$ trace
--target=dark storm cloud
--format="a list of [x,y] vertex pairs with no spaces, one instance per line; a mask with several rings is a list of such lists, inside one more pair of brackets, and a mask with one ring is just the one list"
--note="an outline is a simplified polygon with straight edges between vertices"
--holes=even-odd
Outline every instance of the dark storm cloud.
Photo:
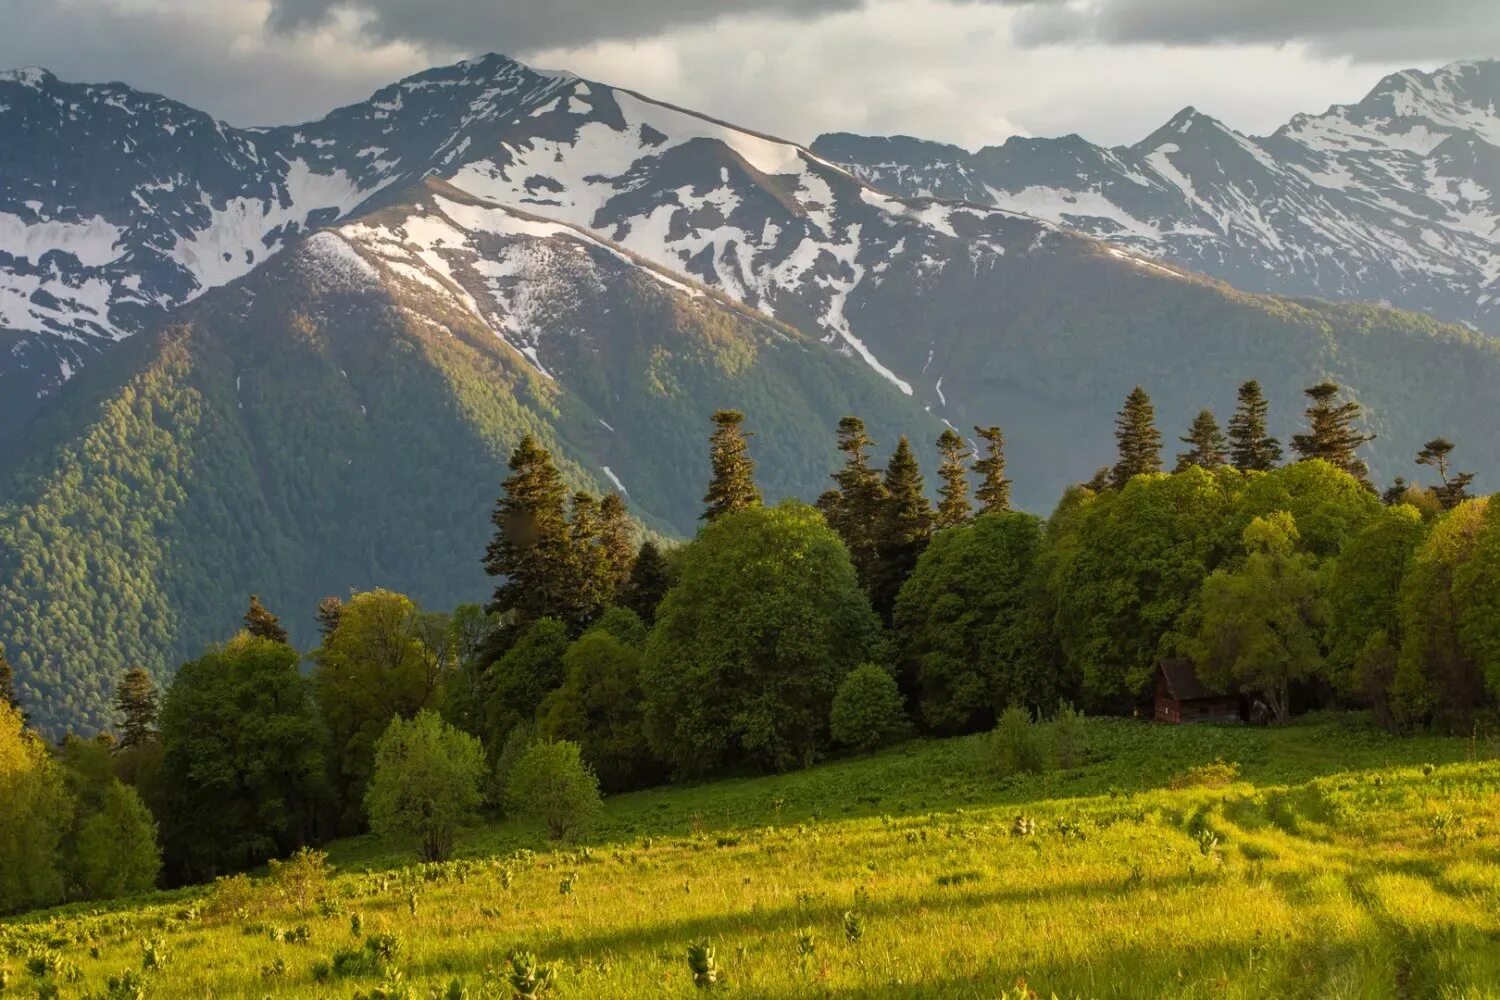
[[549,47],[578,45],[592,42],[646,38],[665,30],[733,15],[763,14],[793,19],[808,19],[861,6],[860,0],[562,0],[273,0],[270,24],[279,31],[292,31],[325,23],[337,10],[353,11],[367,17],[366,30],[379,39],[487,49],[513,53]]
[[[1072,0],[1022,0],[1023,12],[1014,26],[1014,41],[1024,46],[1089,41],[1111,44],[1154,43],[1173,45],[1207,45],[1304,43],[1320,53],[1364,60],[1404,59],[1413,61],[1490,53],[1500,47],[1500,7],[1495,0]],[[1016,5],[1015,0],[978,0]]]

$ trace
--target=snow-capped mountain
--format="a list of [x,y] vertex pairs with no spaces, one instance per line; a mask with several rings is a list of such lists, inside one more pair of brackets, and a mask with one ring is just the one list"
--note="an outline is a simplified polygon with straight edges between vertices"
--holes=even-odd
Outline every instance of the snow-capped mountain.
[[821,136],[812,151],[897,194],[960,199],[1028,214],[1221,279],[1240,289],[1389,303],[1500,334],[1500,61],[1455,63],[1429,74],[1410,70],[1386,78],[1360,103],[1332,108],[1320,115],[1299,115],[1269,137],[1248,137],[1189,107],[1133,147],[1102,148],[1075,135],[1053,139],[1016,138],[975,152],[905,137]]
[[12,424],[103,346],[148,326],[171,308],[243,275],[293,240],[423,176],[439,176],[465,192],[596,231],[658,265],[693,277],[760,311],[818,330],[861,358],[909,395],[916,373],[891,370],[865,345],[849,320],[850,302],[889,269],[939,267],[955,245],[968,258],[1072,238],[1014,213],[885,196],[795,144],[760,136],[631,93],[562,74],[538,73],[502,56],[488,57],[419,74],[313,123],[266,129],[233,129],[175,102],[118,85],[68,84],[41,70],[11,72],[0,85],[0,329],[11,342],[0,363],[0,381],[13,385],[0,424]]

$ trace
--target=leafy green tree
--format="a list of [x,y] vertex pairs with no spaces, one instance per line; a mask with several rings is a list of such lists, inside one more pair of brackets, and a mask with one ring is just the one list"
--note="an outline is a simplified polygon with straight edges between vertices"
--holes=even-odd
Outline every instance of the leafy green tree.
[[885,494],[879,473],[871,466],[869,451],[875,444],[867,434],[863,421],[853,415],[840,419],[838,427],[838,449],[845,457],[844,465],[832,475],[837,487],[820,497],[817,505],[828,523],[844,542],[862,586],[870,588],[878,562],[876,548]]
[[659,607],[656,625],[648,641],[641,684],[646,694],[645,720],[648,738],[659,757],[681,776],[702,775],[743,759],[775,771],[808,762],[826,743],[829,712],[839,681],[857,664],[881,660],[880,626],[857,582],[844,545],[813,508],[789,500],[773,508],[751,508],[711,523],[681,554],[678,580]]
[[1485,502],[1472,556],[1454,571],[1454,590],[1459,620],[1460,644],[1484,674],[1489,688],[1491,705],[1500,700],[1500,504],[1491,499]]
[[12,912],[54,904],[64,897],[64,881],[59,848],[73,812],[73,803],[57,767],[39,738],[25,728],[20,711],[8,703],[0,703],[0,912]]
[[315,665],[311,680],[330,740],[330,766],[334,792],[340,807],[339,829],[347,834],[361,829],[364,821],[363,798],[374,767],[374,745],[394,717],[409,718],[424,708],[436,708],[442,701],[442,672],[437,653],[423,642],[421,613],[414,603],[404,595],[381,589],[354,595],[345,606],[337,627],[311,655]]
[[244,630],[253,636],[284,644],[289,644],[289,635],[281,624],[279,618],[264,607],[258,595],[251,594],[249,606],[243,618]]
[[1328,663],[1330,678],[1341,693],[1371,706],[1383,721],[1391,721],[1388,694],[1395,672],[1395,653],[1400,644],[1399,594],[1415,553],[1427,534],[1427,526],[1417,509],[1405,504],[1384,508],[1344,545],[1337,558],[1328,564],[1323,589],[1326,596],[1328,623]]
[[1224,527],[1237,539],[1253,520],[1279,511],[1288,511],[1296,521],[1301,549],[1321,558],[1334,557],[1382,508],[1379,499],[1352,475],[1322,460],[1312,459],[1275,469],[1264,475],[1249,477]]
[[108,899],[146,891],[154,885],[162,863],[157,837],[157,824],[136,791],[115,778],[110,778],[96,810],[82,817],[77,829],[72,864],[79,897],[91,899]]
[[565,501],[567,490],[550,454],[529,434],[525,435],[507,462],[512,474],[503,483],[503,493],[490,519],[497,530],[485,552],[484,567],[489,576],[502,577],[487,609],[500,614],[512,613],[521,624],[562,612],[570,599],[574,576]]
[[133,667],[123,675],[116,689],[115,706],[120,718],[119,749],[123,751],[146,744],[155,738],[155,725],[158,713],[158,701],[154,681],[143,668]]
[[975,426],[975,433],[985,442],[983,455],[975,461],[974,468],[981,480],[976,496],[981,506],[981,513],[1001,512],[1010,510],[1011,481],[1006,478],[1005,441],[1001,428],[994,426],[985,427]]
[[163,810],[161,829],[169,873],[179,879],[208,879],[222,872],[249,868],[308,843],[317,832],[317,817],[326,799],[325,731],[312,698],[312,685],[300,672],[298,652],[285,645],[242,633],[224,645],[215,647],[180,668],[163,702],[161,720]]
[[1473,606],[1461,586],[1473,584],[1483,570],[1465,570],[1479,551],[1489,499],[1483,498],[1466,502],[1440,518],[1416,551],[1400,592],[1401,646],[1391,697],[1393,714],[1398,725],[1410,727],[1429,722],[1449,731],[1467,731],[1485,699],[1485,676],[1477,655],[1483,647],[1470,648],[1463,629],[1465,605]]
[[640,681],[647,631],[634,612],[614,608],[568,648],[561,659],[565,675],[562,685],[548,696],[538,713],[537,734],[545,739],[567,739],[579,744],[583,758],[598,776],[602,790],[612,793],[641,787],[663,777],[645,736],[643,718],[643,696]]
[[1258,380],[1250,380],[1240,386],[1237,395],[1237,408],[1228,425],[1229,461],[1241,471],[1271,471],[1282,459],[1282,449],[1280,441],[1268,435],[1267,424],[1269,405],[1263,394]]
[[1342,470],[1368,486],[1368,466],[1355,454],[1361,446],[1375,439],[1374,434],[1365,434],[1357,426],[1363,411],[1361,405],[1353,401],[1337,402],[1342,387],[1331,381],[1325,381],[1304,390],[1311,403],[1305,412],[1309,422],[1308,432],[1293,436],[1292,449],[1303,459],[1320,459]]
[[621,604],[633,611],[649,626],[654,622],[657,608],[671,584],[670,566],[655,542],[648,540],[641,545],[635,559],[621,598]]
[[906,438],[902,436],[888,464],[883,483],[885,493],[876,544],[876,564],[870,592],[871,604],[883,621],[889,621],[899,592],[932,537],[934,518],[917,461]]
[[896,682],[888,670],[873,664],[864,664],[851,671],[839,685],[833,701],[830,719],[831,734],[836,742],[862,752],[868,752],[902,737],[910,731],[910,724],[905,715],[904,700]]
[[1439,483],[1431,489],[1444,510],[1451,510],[1472,497],[1469,490],[1475,475],[1469,472],[1458,472],[1450,469],[1451,454],[1456,446],[1448,439],[1440,437],[1428,441],[1417,455],[1416,464],[1430,467],[1438,473]]
[[485,754],[478,740],[443,721],[436,712],[424,710],[409,720],[394,718],[376,743],[374,773],[364,798],[371,830],[380,836],[416,838],[424,861],[444,861],[451,855],[459,829],[477,820],[482,784],[486,770]]
[[1242,535],[1247,557],[1238,567],[1217,570],[1203,582],[1197,633],[1182,644],[1207,682],[1260,693],[1277,722],[1289,717],[1291,683],[1319,675],[1324,668],[1317,565],[1314,556],[1297,550],[1297,524],[1289,512],[1281,511],[1253,520]]
[[942,733],[972,732],[989,726],[1008,703],[1037,706],[1054,703],[1063,691],[1058,659],[1043,609],[1036,570],[1044,544],[1041,521],[1032,515],[1010,512],[981,515],[968,525],[936,535],[903,588],[895,609],[894,628],[903,675],[927,727]]
[[1175,475],[1136,476],[1123,489],[1076,500],[1056,532],[1048,530],[1056,556],[1048,555],[1049,588],[1055,630],[1064,651],[1066,676],[1079,678],[1088,701],[1102,707],[1123,708],[1151,682],[1168,638],[1197,595],[1203,580],[1234,550],[1224,526],[1244,485],[1244,475],[1226,467],[1211,471],[1194,467]]
[[487,669],[481,683],[484,722],[481,735],[492,751],[502,746],[513,728],[522,723],[532,724],[548,695],[561,686],[566,676],[562,660],[570,641],[566,625],[556,618],[542,618],[523,627],[509,650]]
[[1194,419],[1187,435],[1179,439],[1182,443],[1190,445],[1189,450],[1178,455],[1176,471],[1181,472],[1191,465],[1211,469],[1227,463],[1226,442],[1212,411],[1203,408]]
[[712,477],[704,502],[707,506],[700,518],[711,522],[725,515],[762,504],[762,496],[754,478],[755,463],[749,456],[747,440],[750,434],[742,430],[743,414],[737,411],[724,409],[715,412],[711,418],[716,427],[710,442]]
[[571,741],[542,741],[534,742],[519,759],[510,773],[506,794],[508,807],[512,813],[543,821],[552,839],[558,840],[579,835],[591,824],[602,807],[598,779],[582,758],[579,746]]
[[1161,457],[1162,437],[1155,425],[1155,410],[1149,395],[1139,385],[1129,393],[1116,421],[1116,436],[1119,458],[1111,472],[1111,485],[1117,489],[1123,488],[1134,476],[1161,472]]
[[940,435],[937,444],[941,457],[939,476],[943,485],[938,489],[941,499],[936,512],[935,524],[937,528],[955,527],[968,521],[972,511],[972,506],[969,500],[969,486],[966,463],[969,455],[969,447],[956,432],[949,428]]

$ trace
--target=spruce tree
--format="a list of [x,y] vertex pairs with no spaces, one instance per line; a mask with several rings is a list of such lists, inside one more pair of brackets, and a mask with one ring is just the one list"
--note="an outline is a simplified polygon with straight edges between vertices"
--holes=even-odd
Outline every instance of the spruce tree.
[[877,545],[877,564],[870,603],[888,624],[899,592],[931,538],[935,517],[926,495],[922,475],[906,436],[902,436],[888,464],[883,483],[886,494]]
[[1336,403],[1341,387],[1332,381],[1324,381],[1304,391],[1312,402],[1305,412],[1309,422],[1308,433],[1293,435],[1292,449],[1303,459],[1321,459],[1341,469],[1368,486],[1368,467],[1356,454],[1357,448],[1375,439],[1375,435],[1363,433],[1357,426],[1362,413],[1361,405],[1352,401]]
[[1231,464],[1243,471],[1269,471],[1282,459],[1281,442],[1267,434],[1268,404],[1257,380],[1250,380],[1239,386],[1237,408],[1228,425],[1229,458]]
[[617,602],[630,576],[636,557],[636,550],[626,502],[620,494],[612,492],[604,497],[600,505],[599,538],[605,564],[604,571],[607,592],[606,603],[612,604]]
[[1433,487],[1433,492],[1444,510],[1451,510],[1472,497],[1468,489],[1474,478],[1474,474],[1466,472],[1453,472],[1450,478],[1450,457],[1455,446],[1449,439],[1438,437],[1427,442],[1418,454],[1416,460],[1417,464],[1433,468],[1438,474],[1441,483]]
[[1162,436],[1155,425],[1154,407],[1149,396],[1140,386],[1136,386],[1127,397],[1125,403],[1116,420],[1116,435],[1119,459],[1111,471],[1111,484],[1116,488],[1123,488],[1134,476],[1161,471],[1161,457]]
[[564,614],[573,580],[569,531],[566,515],[566,488],[549,455],[530,434],[526,435],[508,460],[512,474],[503,484],[504,495],[498,501],[491,519],[497,530],[486,551],[483,565],[489,575],[502,577],[486,610],[502,614],[512,613],[520,625],[548,616]]
[[249,607],[243,618],[245,631],[253,636],[282,644],[289,644],[289,636],[285,628],[280,625],[279,617],[269,611],[261,602],[258,595],[251,594]]
[[1097,495],[1111,489],[1113,472],[1111,467],[1104,466],[1097,469],[1091,478],[1082,485]]
[[1393,506],[1403,502],[1410,485],[1402,476],[1395,476],[1391,486],[1386,489],[1382,496],[1383,503],[1388,506]]
[[1194,418],[1187,435],[1179,439],[1182,443],[1190,445],[1189,450],[1178,455],[1175,471],[1180,472],[1192,466],[1211,469],[1224,465],[1226,461],[1226,443],[1212,410],[1204,409]]
[[321,636],[326,640],[337,628],[342,618],[345,606],[343,600],[334,594],[320,600],[316,608],[315,613]]
[[671,585],[670,572],[666,560],[655,542],[648,540],[642,544],[636,557],[620,603],[637,614],[649,626],[654,624],[657,607]]
[[603,547],[598,543],[601,518],[599,500],[583,490],[573,494],[571,518],[568,525],[569,547],[568,565],[572,580],[566,592],[564,605],[560,610],[562,616],[577,632],[591,622],[612,597],[611,574]]
[[13,669],[8,660],[3,645],[0,645],[0,702],[20,712],[22,711],[16,687]]
[[953,429],[947,428],[938,439],[937,444],[941,458],[939,474],[942,484],[939,488],[940,501],[937,508],[935,523],[936,528],[956,527],[967,522],[973,510],[969,499],[969,485],[966,464],[971,449]]
[[844,542],[862,586],[869,588],[877,561],[876,542],[880,527],[885,490],[878,473],[871,467],[868,452],[874,443],[867,434],[863,422],[855,416],[846,416],[839,421],[837,448],[846,456],[844,466],[832,476],[837,486],[820,497],[817,505],[827,521]]
[[121,751],[146,744],[154,738],[158,707],[158,699],[154,684],[149,674],[143,668],[133,667],[123,674],[116,688],[114,705],[121,718],[119,740],[117,746]]
[[742,430],[743,414],[733,410],[720,410],[713,413],[712,420],[716,427],[710,441],[712,478],[704,500],[706,508],[700,519],[711,522],[726,514],[762,504],[762,495],[754,479],[755,465],[748,452],[747,438],[751,435]]
[[982,513],[1001,512],[1010,510],[1011,481],[1006,478],[1005,441],[1002,431],[998,426],[983,427],[975,426],[975,432],[985,443],[983,456],[975,460],[974,467],[981,480],[976,496],[980,503]]

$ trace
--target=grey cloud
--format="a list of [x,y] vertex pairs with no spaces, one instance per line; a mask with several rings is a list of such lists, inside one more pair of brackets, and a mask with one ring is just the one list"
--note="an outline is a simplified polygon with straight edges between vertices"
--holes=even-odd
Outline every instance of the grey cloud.
[[[1023,0],[1023,16],[1017,18],[1013,31],[1017,45],[1038,45],[1089,41],[1109,44],[1152,43],[1191,46],[1204,45],[1304,43],[1321,54],[1368,60],[1428,60],[1491,54],[1500,46],[1500,20],[1492,0],[1206,0]],[[1011,5],[1016,0],[987,0]]]
[[351,11],[364,16],[367,30],[376,38],[515,53],[556,46],[574,46],[600,41],[630,40],[650,37],[664,30],[713,21],[731,15],[761,14],[806,19],[860,7],[864,0],[748,0],[726,4],[725,0],[424,0],[273,0],[270,24],[283,33],[325,23],[338,11]]

